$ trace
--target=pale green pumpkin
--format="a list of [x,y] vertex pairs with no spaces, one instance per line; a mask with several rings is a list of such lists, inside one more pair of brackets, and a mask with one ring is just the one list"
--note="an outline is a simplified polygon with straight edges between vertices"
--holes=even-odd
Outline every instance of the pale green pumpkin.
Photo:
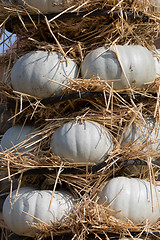
[[17,61],[14,65],[11,72],[11,82],[12,88],[16,91],[28,94],[35,97],[42,98],[46,98],[57,95],[61,94],[62,91],[69,82],[68,78],[76,78],[78,73],[78,67],[75,61],[71,60],[70,58],[64,59],[62,55],[56,52],[49,53],[48,51],[33,51],[24,55],[20,58]]
[[[63,190],[55,191],[53,198],[52,197],[52,191],[48,190],[38,190],[31,188],[26,188],[22,188],[21,187],[16,197],[16,190],[12,192],[11,202],[12,206],[11,207],[10,200],[10,194],[6,199],[3,206],[3,215],[4,221],[8,228],[15,233],[21,235],[34,237],[37,231],[32,224],[35,224],[43,222],[49,225],[53,223],[58,223],[58,221],[63,221],[64,217],[69,214],[74,204],[74,200],[72,195],[70,192]],[[50,209],[49,209],[51,198],[52,200]]]
[[[141,179],[135,178],[120,177],[116,177],[108,181],[104,187],[99,194],[99,204],[105,204],[105,206],[109,206],[109,208],[113,210],[118,211],[118,213],[114,214],[115,217],[124,221],[127,221],[127,218],[135,224],[145,224],[146,220],[153,224],[156,223],[160,215],[159,207],[159,203],[160,197],[158,193],[158,189],[156,189],[154,185],[147,181]],[[151,190],[152,187],[152,192]]]
[[94,50],[89,53],[84,59],[81,69],[82,77],[88,79],[94,77],[98,77],[102,80],[106,80],[111,86],[113,82],[113,88],[117,90],[122,90],[120,89],[128,88],[133,85],[134,86],[141,89],[147,87],[147,83],[154,82],[156,74],[155,67],[154,59],[151,53],[148,49],[143,47],[139,45],[118,45],[116,46],[112,46],[109,48],[105,47],[101,47]]
[[91,121],[86,121],[80,122],[72,121],[63,125],[55,131],[51,138],[51,151],[55,154],[69,161],[77,163],[88,163],[90,162],[95,163],[99,163],[103,161],[105,157],[113,150],[113,141],[112,137],[110,133],[106,128],[95,122]]

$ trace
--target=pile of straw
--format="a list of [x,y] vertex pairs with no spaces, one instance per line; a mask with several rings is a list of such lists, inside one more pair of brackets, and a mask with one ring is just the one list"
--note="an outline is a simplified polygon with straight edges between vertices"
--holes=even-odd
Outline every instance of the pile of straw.
[[[32,151],[26,154],[16,153],[11,150],[0,152],[1,170],[1,182],[8,177],[11,181],[11,191],[12,189],[12,179],[18,179],[20,186],[34,185],[42,189],[55,189],[63,184],[73,192],[80,201],[63,223],[61,222],[49,226],[42,223],[35,227],[39,229],[38,240],[50,237],[69,234],[73,235],[73,239],[84,239],[88,237],[109,239],[109,234],[115,233],[119,236],[140,237],[145,233],[149,236],[159,238],[159,222],[154,226],[147,222],[141,226],[134,225],[131,221],[124,222],[114,217],[114,212],[104,206],[97,204],[97,195],[106,181],[114,176],[138,177],[155,183],[159,175],[159,162],[154,160],[160,156],[159,149],[154,151],[146,150],[146,143],[140,145],[134,144],[122,147],[119,140],[121,132],[134,121],[143,124],[146,117],[152,117],[156,119],[155,127],[159,127],[160,110],[159,105],[159,78],[147,89],[140,90],[135,88],[119,91],[113,90],[108,83],[97,78],[89,79],[69,79],[70,83],[60,97],[41,100],[25,94],[14,92],[10,84],[10,73],[13,65],[19,57],[30,51],[37,49],[60,52],[65,56],[69,56],[80,64],[88,52],[100,46],[116,44],[139,44],[151,50],[155,49],[154,40],[159,36],[160,12],[152,6],[150,1],[130,0],[123,0],[119,1],[113,0],[106,1],[90,0],[69,0],[66,11],[54,16],[44,15],[38,10],[27,5],[23,7],[17,6],[15,0],[13,5],[0,2],[0,21],[2,29],[12,27],[13,32],[17,35],[16,48],[11,49],[7,54],[0,57],[0,64],[6,63],[5,79],[0,88],[2,113],[7,110],[12,111],[11,125],[32,123],[38,127],[38,133],[41,137],[39,144]],[[95,121],[106,127],[112,135],[114,140],[114,151],[106,159],[105,164],[98,168],[95,164],[81,164],[69,163],[50,152],[50,143],[51,135],[62,125],[71,120],[81,121],[88,120]],[[124,164],[129,160],[135,161],[138,159],[145,161],[143,166],[135,166],[137,174],[133,173],[132,169]],[[73,18],[65,17],[65,13],[74,14],[78,16]],[[5,40],[1,44],[6,45]]]

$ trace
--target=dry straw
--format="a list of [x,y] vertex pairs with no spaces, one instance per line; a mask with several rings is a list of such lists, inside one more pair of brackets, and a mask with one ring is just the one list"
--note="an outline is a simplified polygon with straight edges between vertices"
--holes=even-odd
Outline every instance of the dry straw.
[[[52,51],[57,50],[64,54],[66,52],[72,56],[72,57],[80,59],[80,52],[86,54],[87,52],[105,44],[110,45],[114,43],[119,44],[140,44],[149,48],[153,47],[153,43],[159,32],[159,13],[157,9],[152,7],[150,1],[125,1],[127,0],[117,1],[113,0],[109,1],[91,1],[68,1],[68,10],[66,10],[60,14],[57,14],[53,17],[45,16],[37,10],[30,7],[26,4],[26,8],[0,3],[0,19],[1,25],[3,28],[8,21],[12,21],[13,30],[18,36],[20,40],[23,38],[24,46],[32,48],[48,49]],[[65,18],[66,13],[74,14],[77,13],[77,17],[84,12],[88,12],[82,16],[84,17]],[[32,15],[37,14],[39,17],[36,21]],[[98,15],[96,11],[101,11]],[[29,17],[26,20],[25,16]],[[43,20],[40,21],[41,17]]]
[[[38,133],[41,137],[39,144],[31,153],[23,153],[16,154],[8,150],[0,154],[2,167],[4,174],[4,178],[8,178],[8,172],[12,178],[22,176],[22,181],[21,186],[35,185],[41,188],[41,183],[43,189],[52,189],[57,178],[57,172],[62,163],[63,170],[58,178],[58,184],[64,184],[74,192],[80,198],[79,194],[87,193],[90,197],[95,199],[97,193],[101,188],[105,181],[109,178],[117,175],[137,177],[148,180],[154,181],[159,176],[159,166],[153,163],[149,166],[148,155],[152,158],[159,157],[159,149],[155,151],[151,151],[143,150],[147,147],[146,143],[137,146],[135,141],[132,145],[123,147],[119,145],[119,136],[124,127],[126,127],[134,121],[144,125],[143,121],[148,115],[153,117],[156,108],[157,122],[159,115],[159,108],[156,107],[158,99],[143,92],[141,96],[145,95],[147,97],[142,102],[132,98],[128,101],[118,93],[110,90],[102,92],[102,98],[88,99],[75,99],[47,105],[40,104],[39,100],[32,101],[28,107],[20,110],[17,106],[14,118],[16,123],[23,123],[31,120],[36,123],[39,129]],[[65,160],[50,153],[50,138],[54,131],[63,124],[73,120],[81,121],[88,120],[95,121],[108,128],[114,138],[115,147],[113,152],[106,160],[106,166],[97,172],[93,172],[87,171],[91,164],[87,164],[83,173],[73,174],[74,170],[80,167],[80,164],[69,163]],[[86,215],[81,219],[78,214],[74,212],[65,223],[61,223],[51,226],[40,225],[41,233],[38,237],[40,239],[51,234],[58,235],[70,233],[74,234],[77,238],[81,235],[84,239],[90,232],[96,235],[102,234],[113,233],[129,234],[130,231],[137,231],[137,234],[144,230],[146,226],[138,227],[133,227],[114,218],[114,216],[103,215],[101,224],[90,221],[88,227],[88,222],[83,223],[82,219],[86,219]],[[139,158],[145,161],[147,165],[142,167],[136,167],[136,173],[132,171],[132,167],[121,167],[117,164],[126,160]],[[96,206],[88,199],[82,203],[79,207],[85,208],[85,213],[90,214],[90,209]],[[157,232],[157,226],[151,226],[150,228]],[[73,169],[68,173],[63,173],[67,169]],[[23,95],[23,99],[29,99],[28,96]],[[47,169],[51,170],[51,172],[45,171]],[[75,218],[80,220],[75,222]],[[106,224],[106,218],[109,219]],[[137,91],[134,92],[136,97]],[[39,174],[34,172],[36,170]],[[125,225],[125,227],[119,227]],[[86,85],[86,90],[88,85]]]
[[[9,26],[11,20],[13,25],[13,30],[17,35],[17,46],[0,58],[0,64],[6,63],[5,80],[0,86],[1,100],[6,109],[12,110],[12,125],[32,123],[38,128],[38,133],[41,137],[38,145],[31,152],[15,153],[10,149],[0,153],[1,169],[1,183],[5,179],[19,179],[19,186],[35,185],[42,189],[48,189],[55,190],[57,185],[65,184],[81,201],[75,206],[71,215],[66,217],[64,223],[60,222],[49,226],[41,223],[37,226],[40,232],[36,239],[43,239],[48,236],[52,237],[67,234],[73,234],[73,239],[84,239],[89,235],[101,239],[103,234],[104,239],[109,239],[109,233],[117,233],[121,236],[132,236],[132,232],[136,232],[139,238],[145,232],[154,236],[155,232],[159,233],[159,223],[153,226],[147,222],[142,226],[136,226],[130,221],[124,223],[114,217],[114,212],[103,206],[97,204],[97,194],[109,178],[119,175],[144,179],[155,182],[159,174],[159,163],[154,161],[159,157],[159,149],[153,151],[148,145],[153,143],[150,142],[137,145],[135,142],[127,146],[121,147],[119,139],[121,132],[134,122],[147,127],[145,120],[148,116],[155,117],[157,130],[159,125],[159,78],[146,90],[140,90],[135,88],[119,91],[113,90],[109,83],[98,78],[69,80],[69,84],[64,90],[62,95],[75,94],[80,97],[74,98],[70,97],[65,100],[47,103],[26,94],[14,92],[10,84],[10,74],[13,64],[19,57],[32,50],[38,49],[61,52],[64,56],[68,55],[80,64],[88,52],[100,46],[115,44],[139,44],[154,50],[154,40],[158,37],[159,29],[160,15],[156,8],[151,7],[150,1],[128,0],[115,1],[117,0],[101,1],[95,0],[89,1],[68,1],[67,10],[50,18],[29,6],[23,7],[7,4],[1,1],[0,6],[0,17],[1,27]],[[106,164],[96,171],[91,170],[94,164],[85,164],[82,172],[82,165],[68,162],[50,152],[50,139],[55,130],[63,124],[71,120],[80,121],[95,121],[108,128],[114,139],[114,151],[106,159]],[[143,160],[146,165],[133,167],[137,170],[133,172],[133,168],[121,164],[130,159],[134,160],[139,159]],[[69,18],[63,18],[66,13],[75,14],[83,14],[83,17]],[[95,92],[100,95],[93,96],[81,97],[83,92],[91,93]],[[38,21],[33,18],[34,13],[38,15]],[[100,15],[95,15],[96,11],[100,11]],[[62,171],[57,175],[60,167]],[[7,43],[2,41],[2,46]],[[101,14],[107,10],[107,14]],[[127,13],[131,13],[132,19]],[[72,173],[77,170],[78,174]]]
[[[38,229],[43,230],[43,235],[37,235],[37,239],[43,239],[43,237],[55,235],[69,234],[73,237],[70,239],[85,239],[89,236],[90,239],[96,239],[94,238],[103,239],[110,239],[110,232],[115,234],[116,237],[114,238],[114,235],[111,235],[111,239],[118,239],[117,233],[118,234],[122,237],[122,236],[126,236],[133,239],[133,236],[142,237],[145,231],[148,240],[148,236],[150,236],[152,240],[155,236],[155,229],[157,234],[159,233],[159,228],[158,224],[152,227],[149,222],[142,226],[136,226],[130,221],[126,219],[126,223],[114,217],[115,212],[110,210],[110,209],[98,204],[90,199],[84,199],[82,203],[75,206],[71,215],[66,217],[63,223],[56,224],[52,226],[48,226],[43,224],[39,224],[39,227],[37,226]],[[56,231],[59,229],[59,232]],[[134,231],[134,236],[133,234]]]

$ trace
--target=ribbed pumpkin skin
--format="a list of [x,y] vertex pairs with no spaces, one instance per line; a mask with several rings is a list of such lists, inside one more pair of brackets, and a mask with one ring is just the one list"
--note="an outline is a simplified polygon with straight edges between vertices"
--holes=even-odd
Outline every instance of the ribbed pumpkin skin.
[[[42,12],[47,14],[48,13],[57,13],[62,11],[66,9],[67,8],[66,5],[68,2],[67,0],[25,0],[25,2],[31,6],[36,8],[40,10]],[[24,5],[25,6],[22,0],[18,0],[18,2],[20,5]]]
[[[154,118],[150,118],[145,120],[146,122],[146,124],[142,123],[143,124],[136,124],[133,122],[132,124],[127,130],[124,134],[123,139],[121,144],[124,146],[128,144],[129,145],[135,142],[136,145],[141,144],[148,143],[148,144],[145,148],[146,151],[146,148],[155,150],[159,149],[160,145],[160,132],[159,128],[157,129],[156,130],[155,124],[155,120]],[[125,132],[125,129],[124,130]]]
[[[62,59],[62,55],[56,52],[50,53],[46,51],[33,51],[24,55],[20,58],[18,60],[14,65],[11,72],[11,82],[13,89],[19,92],[25,93],[39,98],[45,98],[56,95],[61,93],[63,87],[60,84],[66,85],[69,82],[65,76],[72,78],[76,77],[78,72],[78,68],[77,64],[73,61],[67,57],[67,63],[65,60],[60,62]],[[49,80],[51,80],[58,82],[56,83]]]
[[105,154],[109,153],[113,148],[113,141],[112,137],[106,128],[102,127],[102,126],[95,122],[89,121],[84,121],[83,123],[72,121],[63,125],[54,132],[51,139],[51,151],[57,155],[70,161],[80,163],[91,162],[98,163],[104,160],[103,158]]
[[[10,197],[9,195],[4,202],[3,209],[3,214],[4,220],[9,229],[15,233],[21,235],[34,237],[36,232],[35,228],[31,227],[31,223],[36,223],[40,222],[34,218],[37,218],[50,225],[52,221],[53,222],[62,221],[66,214],[70,212],[74,204],[73,196],[67,191],[62,190],[60,191],[55,191],[52,202],[51,206],[50,211],[48,210],[52,194],[52,191],[48,190],[36,190],[28,188],[21,188],[17,196],[15,201],[16,190],[12,192],[12,196],[11,200],[12,204],[12,209],[9,201]],[[29,215],[25,214],[28,213]]]
[[7,130],[3,136],[1,140],[1,146],[2,150],[11,149],[12,152],[14,148],[15,150],[13,151],[19,152],[23,152],[28,151],[34,148],[35,147],[35,143],[31,146],[27,147],[27,145],[31,145],[30,144],[35,142],[36,141],[41,137],[33,135],[36,134],[36,129],[31,126],[24,126],[24,127],[21,125],[15,125]]
[[126,221],[126,217],[128,218],[136,224],[143,224],[148,219],[153,225],[157,221],[160,215],[159,211],[158,202],[157,195],[160,200],[158,192],[156,193],[154,185],[152,184],[153,209],[153,212],[152,210],[152,204],[150,186],[150,182],[136,178],[116,177],[118,178],[114,178],[107,182],[106,186],[103,188],[99,195],[100,199],[99,198],[99,203],[101,204],[105,202],[107,197],[107,201],[106,204],[112,204],[108,207],[113,210],[120,211],[121,209],[121,213],[116,213],[114,216],[122,220]]
[[[116,55],[115,50],[113,46],[109,49],[102,47],[96,49],[89,53],[84,59],[81,70],[82,76],[88,79],[98,75],[102,80],[117,80],[113,82],[113,89],[121,89],[128,88],[129,86],[120,64],[121,63],[130,85],[134,82],[136,87],[141,88],[145,88],[144,82],[145,83],[151,82],[155,80],[155,65],[153,57],[149,50],[139,45],[131,45],[125,46],[117,45],[118,53],[120,57],[120,63]],[[111,81],[107,82],[111,85]]]

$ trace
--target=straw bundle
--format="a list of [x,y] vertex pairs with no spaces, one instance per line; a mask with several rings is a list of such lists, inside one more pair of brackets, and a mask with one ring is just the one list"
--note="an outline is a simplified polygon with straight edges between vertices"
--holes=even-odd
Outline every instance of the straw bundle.
[[[155,118],[155,128],[159,128],[159,78],[147,89],[140,90],[135,88],[115,92],[108,83],[98,78],[87,79],[68,79],[69,83],[60,96],[42,100],[25,94],[13,91],[10,82],[10,73],[13,65],[19,57],[35,49],[60,52],[65,56],[69,56],[81,64],[86,54],[92,50],[100,46],[116,44],[139,44],[151,50],[155,49],[154,40],[158,37],[160,13],[151,5],[151,1],[120,1],[110,0],[81,1],[69,0],[66,11],[53,15],[44,15],[38,10],[27,5],[17,7],[16,2],[12,4],[0,3],[0,17],[1,27],[11,28],[18,38],[16,48],[11,50],[8,54],[0,58],[0,63],[6,63],[5,80],[0,87],[1,100],[3,113],[8,109],[12,114],[11,118],[12,125],[19,124],[24,125],[28,123],[36,126],[38,130],[37,134],[40,138],[37,146],[29,152],[21,153],[15,153],[12,149],[0,152],[1,172],[1,181],[8,178],[12,187],[14,179],[18,179],[19,183],[18,187],[32,185],[42,189],[55,189],[63,185],[71,190],[80,201],[73,209],[71,215],[67,216],[64,222],[60,222],[49,226],[41,223],[35,227],[39,229],[38,240],[50,237],[69,234],[73,235],[73,239],[84,239],[88,236],[99,238],[109,238],[110,233],[116,233],[120,236],[141,237],[144,232],[152,237],[159,237],[159,222],[155,225],[147,223],[141,226],[134,225],[131,221],[124,222],[114,217],[114,211],[97,203],[97,194],[109,178],[120,175],[138,177],[155,183],[159,175],[159,149],[153,150],[149,146],[155,143],[151,141],[137,145],[136,141],[130,145],[122,146],[120,140],[121,132],[133,122],[146,125],[145,119],[149,116]],[[114,140],[114,151],[108,155],[102,165],[69,163],[67,160],[53,154],[50,150],[50,142],[51,136],[60,126],[72,120],[81,121],[95,121],[109,130]],[[135,171],[127,165],[140,163],[134,167]],[[68,12],[70,17],[65,17]]]

